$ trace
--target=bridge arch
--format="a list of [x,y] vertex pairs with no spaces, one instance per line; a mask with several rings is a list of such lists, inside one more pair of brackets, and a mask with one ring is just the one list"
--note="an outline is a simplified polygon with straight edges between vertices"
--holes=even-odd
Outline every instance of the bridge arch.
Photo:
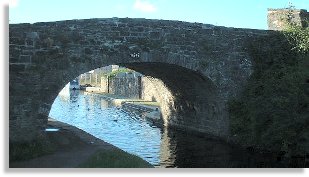
[[[228,128],[228,123],[223,104],[217,92],[217,89],[213,82],[199,73],[176,65],[157,62],[141,62],[136,63],[118,63],[118,65],[127,67],[145,75],[148,79],[148,87],[152,87],[155,89],[151,89],[153,95],[156,101],[160,103],[164,124],[166,126],[180,127],[183,129],[187,129],[212,134],[218,136],[226,136]],[[65,84],[76,77],[75,73],[73,74],[69,73],[67,80],[55,80],[54,83],[59,83],[49,98],[46,95],[45,105],[51,106],[58,94]],[[95,69],[94,67],[89,70]]]
[[[227,137],[229,124],[226,103],[229,97],[235,96],[246,82],[252,71],[252,61],[246,47],[246,41],[251,40],[260,35],[267,35],[267,31],[227,28],[204,24],[162,20],[132,19],[126,18],[122,19],[113,18],[107,19],[74,20],[29,24],[16,24],[10,25],[10,60],[10,141],[28,141],[34,139],[47,123],[47,117],[52,103],[56,96],[65,84],[78,75],[93,69],[113,64],[121,65],[161,80],[171,94],[173,106],[168,108],[169,112],[168,124],[212,134],[216,136]],[[162,105],[168,105],[168,101],[162,101]]]

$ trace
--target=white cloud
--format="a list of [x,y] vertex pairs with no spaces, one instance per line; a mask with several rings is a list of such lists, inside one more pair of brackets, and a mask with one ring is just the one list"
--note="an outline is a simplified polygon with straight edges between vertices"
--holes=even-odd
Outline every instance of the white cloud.
[[133,8],[136,10],[144,12],[154,12],[158,9],[155,6],[148,1],[144,0],[135,0],[135,2]]

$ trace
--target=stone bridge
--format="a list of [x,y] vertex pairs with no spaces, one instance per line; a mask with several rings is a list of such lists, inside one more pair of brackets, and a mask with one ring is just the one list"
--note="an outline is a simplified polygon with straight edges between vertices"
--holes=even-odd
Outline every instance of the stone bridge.
[[119,18],[103,19],[71,20],[66,21],[46,22],[31,24],[9,24],[9,48],[10,104],[9,109],[10,141],[15,142],[29,141],[37,137],[45,127],[50,109],[60,90],[71,80],[81,74],[97,68],[113,64],[128,67],[162,82],[166,93],[157,93],[162,96],[159,100],[165,110],[164,120],[167,126],[172,126],[199,131],[221,137],[229,137],[229,122],[227,106],[227,101],[231,98],[236,97],[243,88],[252,72],[253,58],[248,49],[248,43],[253,42],[260,37],[269,35],[274,32],[263,30],[229,28],[197,23],[190,23],[178,21]]

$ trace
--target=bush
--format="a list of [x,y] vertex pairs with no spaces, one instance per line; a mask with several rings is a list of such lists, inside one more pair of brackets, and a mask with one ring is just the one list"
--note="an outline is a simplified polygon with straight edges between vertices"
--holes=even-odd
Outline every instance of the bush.
[[[288,40],[293,46],[292,50],[296,50],[301,53],[308,53],[309,51],[309,29],[308,27],[306,28],[305,29],[299,26],[293,25],[288,25],[285,31],[284,32],[285,35]],[[309,25],[309,22],[307,22],[308,23]]]
[[[266,55],[255,57],[255,69],[249,80],[246,88],[241,97],[230,101],[229,106],[231,125],[231,132],[242,145],[247,146],[251,146],[269,151],[278,152],[285,152],[286,156],[303,155],[309,152],[309,65],[309,58],[308,51],[309,47],[308,38],[308,29],[300,29],[296,26],[293,32],[285,31],[284,35],[291,45],[291,47],[283,44],[279,47],[273,47],[265,53]],[[258,48],[252,47],[255,54],[262,51]],[[273,41],[276,45],[279,41]],[[286,48],[290,48],[288,51]]]

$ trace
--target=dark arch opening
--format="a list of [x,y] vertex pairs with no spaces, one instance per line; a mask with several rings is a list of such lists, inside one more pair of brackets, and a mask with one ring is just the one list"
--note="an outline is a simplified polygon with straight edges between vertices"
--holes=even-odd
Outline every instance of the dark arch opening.
[[[203,76],[197,72],[177,65],[158,62],[134,62],[130,63],[118,63],[117,65],[126,67],[148,76],[151,81],[152,87],[155,87],[156,92],[153,97],[161,106],[161,111],[164,123],[164,125],[198,132],[206,133],[220,137],[226,137],[228,134],[228,123],[224,105],[219,96],[216,87],[211,80]],[[61,84],[57,84],[58,88],[53,93],[52,97],[49,101],[50,107],[60,91],[64,86],[68,82],[76,77],[75,71],[73,74],[68,76],[66,80],[63,80]]]

